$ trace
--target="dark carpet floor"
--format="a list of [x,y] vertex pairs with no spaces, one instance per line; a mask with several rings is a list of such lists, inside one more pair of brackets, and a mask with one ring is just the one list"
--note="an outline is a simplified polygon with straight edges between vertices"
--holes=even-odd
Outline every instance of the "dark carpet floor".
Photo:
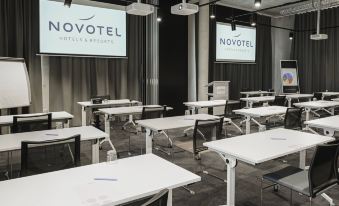
[[[226,184],[216,178],[202,174],[201,171],[203,168],[216,175],[226,179],[226,174],[225,165],[218,155],[211,152],[202,155],[201,160],[195,160],[191,153],[184,151],[178,147],[174,147],[176,152],[173,158],[159,151],[154,151],[154,153],[178,165],[202,176],[202,181],[187,187],[194,191],[196,195],[191,195],[188,191],[183,188],[175,189],[173,193],[173,206],[216,206],[226,204]],[[291,165],[297,166],[299,161],[299,154],[294,154],[283,158],[267,162],[257,166],[253,166],[239,162],[236,171],[236,206],[260,206],[260,179],[263,174],[280,169],[290,164]],[[135,135],[121,129],[122,122],[116,122],[112,128],[112,134],[111,139],[117,150],[120,154],[120,158],[124,158],[128,157],[128,153],[123,151],[128,151],[128,137],[131,136],[131,147],[132,155],[139,155],[142,147],[144,149],[144,134]],[[264,205],[269,206],[285,206],[289,205],[290,191],[284,188],[280,188],[278,192],[274,192],[272,188],[264,191]],[[83,165],[91,164],[91,147],[89,142],[83,142],[81,148],[81,161]],[[309,205],[307,198],[296,193],[293,193],[293,201],[295,206]],[[335,186],[326,193],[332,197],[337,205],[339,204],[339,186]],[[100,155],[100,161],[106,161],[106,154],[109,149],[108,145],[103,145]],[[313,203],[318,206],[329,205],[322,197],[317,197]],[[176,131],[170,131],[169,135],[178,139],[184,135],[181,129]],[[14,171],[18,171],[19,167],[19,152],[14,154]],[[228,133],[235,136],[241,134],[232,126],[227,126]],[[154,140],[156,144],[166,145],[167,141],[164,137],[160,136]],[[0,163],[6,162],[7,154],[0,154]],[[313,153],[312,149],[307,152],[307,162],[309,163]],[[257,127],[253,126],[252,132],[257,132]],[[1,179],[5,179],[2,175]]]

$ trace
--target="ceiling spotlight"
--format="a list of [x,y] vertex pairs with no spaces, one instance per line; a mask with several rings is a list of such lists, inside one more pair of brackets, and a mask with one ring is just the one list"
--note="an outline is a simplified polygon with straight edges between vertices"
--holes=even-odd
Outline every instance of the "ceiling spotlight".
[[289,39],[292,40],[294,39],[294,34],[295,33],[291,32],[289,34]]
[[157,18],[157,22],[161,22],[162,20],[162,19],[159,15]]
[[72,1],[73,0],[65,0],[64,2],[64,6],[68,7],[69,9],[71,7]]
[[250,17],[250,25],[254,27],[256,26],[256,14],[252,14]]
[[262,7],[261,6],[261,0],[255,0],[254,5],[256,8]]
[[234,19],[232,19],[231,23],[231,27],[232,31],[235,31],[236,29],[236,24]]

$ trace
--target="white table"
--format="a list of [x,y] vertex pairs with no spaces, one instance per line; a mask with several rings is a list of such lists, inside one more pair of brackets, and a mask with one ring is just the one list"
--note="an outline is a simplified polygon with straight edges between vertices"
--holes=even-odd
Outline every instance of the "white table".
[[[310,127],[319,128],[323,129],[324,133],[324,135],[329,136],[334,136],[335,131],[339,131],[339,116],[332,116],[330,117],[322,118],[305,122],[305,124],[309,126]],[[312,130],[312,132],[316,133],[316,132]]]
[[274,96],[275,92],[261,91],[247,91],[245,92],[240,92],[240,94],[245,95],[247,96],[245,97],[249,97],[255,95],[260,95],[260,96],[273,94]]
[[339,96],[339,92],[331,92],[325,91],[327,92],[322,92],[322,98],[326,97],[327,96]]
[[[172,206],[172,190],[179,187],[201,181],[200,177],[153,154],[149,154],[122,159],[111,162],[107,162],[58,171],[0,182],[1,205],[6,206],[86,206],[92,206],[97,205],[104,206],[111,206],[126,203],[153,195],[164,189],[169,189],[168,205]],[[102,180],[96,180],[96,178],[102,178]]]
[[[312,109],[320,109],[330,114],[330,115],[334,115],[335,106],[336,107],[338,107],[339,106],[339,102],[333,101],[328,101],[321,100],[317,101],[314,101],[298,103],[295,103],[294,106],[302,108],[305,108],[306,114],[306,121],[309,121],[310,119],[310,113]],[[306,125],[306,129],[308,130],[309,129],[308,125]]]
[[102,104],[94,104],[90,101],[80,102],[77,103],[82,107],[82,126],[86,126],[87,124],[87,110],[91,110],[97,108],[106,108],[113,107],[128,106],[137,105],[141,103],[138,101],[126,99],[121,99],[119,100],[111,100],[103,101]]
[[339,98],[335,98],[337,99],[332,99],[332,101],[334,101],[339,102]]
[[[52,121],[54,122],[61,123],[61,126],[56,126],[59,128],[64,127],[68,128],[69,126],[69,120],[73,119],[74,117],[74,116],[64,111],[60,111],[62,112],[50,112],[52,115]],[[47,114],[45,113],[32,113],[28,114],[12,115],[10,115],[0,116],[0,127],[7,126],[12,126],[13,124],[13,116],[25,116],[38,115]]]
[[[246,105],[252,109],[253,103],[262,103],[273,102],[275,98],[274,96],[263,96],[259,97],[254,97],[242,98],[239,100],[246,101]],[[288,102],[288,107],[291,107],[292,105],[292,100],[295,99],[307,99],[310,101],[312,100],[313,94],[289,94],[285,95]]]
[[286,113],[287,109],[287,107],[277,106],[269,106],[265,107],[261,107],[244,109],[237,110],[233,110],[234,113],[239,114],[245,116],[246,126],[246,134],[250,134],[251,128],[250,122],[252,121],[259,126],[259,131],[264,131],[266,127],[258,122],[253,118],[268,117],[282,115]]
[[[191,110],[192,114],[197,114],[199,109],[206,108],[210,108],[224,106],[226,105],[226,100],[208,100],[210,101],[205,101],[187,102],[182,103]],[[228,100],[228,104],[236,104],[241,102],[234,100]]]
[[316,145],[326,143],[334,140],[334,138],[312,134],[293,130],[281,129],[275,129],[268,131],[241,136],[211,142],[203,143],[206,147],[222,156],[227,166],[227,206],[235,206],[235,180],[237,161],[241,161],[253,165],[255,165],[287,155],[300,152],[300,168],[305,169],[306,150],[316,146]]
[[[146,130],[146,136],[145,134],[146,142],[146,153],[152,153],[152,143],[154,131],[156,132],[161,131],[165,131],[175,129],[187,128],[194,127],[195,125],[195,121],[197,120],[201,120],[216,119],[220,117],[206,114],[196,114],[194,115],[189,115],[181,116],[169,117],[153,119],[139,120],[135,122],[140,126],[145,128]],[[230,121],[230,119],[225,118],[224,121]]]
[[[19,133],[0,135],[0,152],[9,152],[17,150],[21,150],[21,141],[43,141],[61,139],[73,136],[79,134],[81,135],[81,141],[92,141],[92,163],[99,163],[99,140],[104,138],[107,139],[109,138],[106,133],[91,126],[86,126],[82,127],[77,127],[58,129],[39,131]],[[113,150],[115,150],[113,145],[111,144]]]
[[[105,131],[110,137],[110,134],[111,122],[114,116],[124,116],[128,115],[129,117],[129,121],[126,123],[130,123],[134,125],[133,118],[134,115],[138,115],[142,114],[143,107],[153,108],[160,107],[161,107],[162,110],[162,106],[158,105],[149,105],[145,106],[139,106],[121,107],[111,108],[99,109],[99,112],[103,113],[105,116]],[[171,107],[166,107],[166,111],[173,110],[173,108]]]

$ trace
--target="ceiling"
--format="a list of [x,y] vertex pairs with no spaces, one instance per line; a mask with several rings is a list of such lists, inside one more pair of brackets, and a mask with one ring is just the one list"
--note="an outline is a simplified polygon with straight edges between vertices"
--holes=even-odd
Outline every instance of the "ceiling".
[[[256,9],[254,6],[254,0],[222,0],[218,2],[218,4],[243,10],[251,11],[255,11]],[[276,6],[282,5],[288,3],[299,1],[300,0],[262,0],[262,5],[260,9],[263,9],[271,7]],[[265,15],[268,15],[273,17],[277,17],[281,16],[280,13],[280,11],[284,8],[286,8],[297,5],[299,4],[293,4],[295,5],[288,6],[272,9],[265,11],[259,13],[261,13]],[[305,2],[301,3],[304,4]]]

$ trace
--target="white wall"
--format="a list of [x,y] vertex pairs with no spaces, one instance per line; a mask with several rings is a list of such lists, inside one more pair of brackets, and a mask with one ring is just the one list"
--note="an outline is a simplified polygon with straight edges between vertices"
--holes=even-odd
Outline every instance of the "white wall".
[[[272,81],[273,87],[277,93],[280,93],[282,89],[281,87],[280,66],[280,60],[290,60],[292,42],[289,38],[289,31],[275,28],[272,28],[272,61],[273,71],[272,73],[273,77]],[[272,25],[287,28],[294,29],[294,16],[288,16],[290,17],[272,18]]]

